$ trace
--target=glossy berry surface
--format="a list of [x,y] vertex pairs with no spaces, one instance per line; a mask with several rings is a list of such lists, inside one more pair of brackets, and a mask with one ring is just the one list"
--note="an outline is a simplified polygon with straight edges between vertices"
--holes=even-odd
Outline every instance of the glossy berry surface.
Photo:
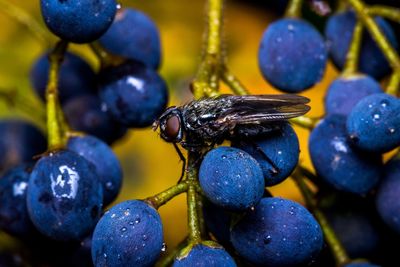
[[347,132],[355,146],[363,150],[374,152],[387,152],[395,148],[400,145],[400,100],[388,94],[380,93],[382,94],[374,94],[366,97],[357,104],[347,118]]
[[103,194],[101,185],[94,166],[76,153],[66,150],[62,150],[43,157],[37,162],[32,171],[28,186],[27,197],[27,205],[30,218],[38,230],[43,234],[53,239],[63,241],[81,239],[93,229],[99,218],[102,206]]
[[73,137],[68,140],[67,148],[83,157],[94,165],[103,187],[103,204],[105,206],[112,202],[117,196],[122,186],[122,168],[116,156],[112,150],[107,144],[95,137],[87,135],[80,137]]
[[[350,45],[356,21],[356,17],[354,13],[350,11],[346,11],[333,15],[328,19],[325,30],[325,35],[327,39],[330,55],[334,63],[339,69],[343,69],[346,59],[346,55]],[[369,75],[377,79],[381,79],[390,72],[390,67],[384,56],[370,35],[365,30],[362,39],[361,49],[359,63],[359,71]],[[397,48],[398,44],[395,33],[389,23],[380,17],[376,17],[375,21],[388,39],[391,45]]]
[[222,247],[211,247],[200,244],[199,245],[195,245],[185,257],[179,258],[174,261],[173,267],[184,267],[188,266],[207,267],[236,267],[235,261],[233,259]]
[[354,263],[350,263],[343,266],[346,267],[381,267],[380,265],[376,265],[371,263],[365,262],[352,262]]
[[335,188],[342,191],[357,194],[365,194],[371,190],[379,181],[382,164],[380,155],[371,154],[356,149],[350,145],[346,131],[346,117],[338,114],[332,114],[324,118],[311,133],[309,140],[309,150],[312,162],[319,177]]
[[[234,145],[248,153],[255,158],[261,167],[264,175],[266,186],[272,186],[278,184],[288,177],[297,165],[299,157],[299,142],[296,133],[290,125],[286,123],[278,130],[272,132],[265,136],[259,138],[255,138],[248,141],[244,140]],[[270,164],[272,160],[273,165]]]
[[384,176],[378,188],[376,196],[376,204],[377,210],[379,214],[383,220],[389,227],[395,231],[400,234],[400,204],[398,200],[398,197],[400,193],[400,159],[393,159],[385,164],[384,172]]
[[66,102],[63,108],[66,118],[72,129],[86,133],[97,137],[107,143],[110,144],[124,136],[127,130],[127,129],[115,120],[112,117],[107,111],[105,107],[97,96],[93,95],[82,95],[71,99],[70,101]]
[[98,223],[93,233],[92,246],[92,258],[95,266],[144,266],[152,266],[159,256],[163,248],[163,229],[160,216],[155,209],[144,202],[136,200],[130,200],[118,204],[105,213]]
[[33,162],[33,157],[42,153],[46,150],[47,142],[42,132],[33,125],[25,121],[13,119],[8,119],[0,121],[0,152],[1,150],[0,159],[0,172],[4,171],[21,163],[28,162]]
[[0,229],[14,236],[25,238],[29,237],[35,230],[35,229],[31,221],[30,221],[26,205],[26,193],[29,181],[31,164],[23,164],[9,170],[0,180]]
[[347,116],[358,102],[365,97],[372,94],[379,93],[384,93],[380,85],[376,80],[369,76],[365,75],[355,75],[350,77],[340,77],[333,81],[330,85],[326,94],[324,104],[325,102],[325,108],[326,114],[339,114]]
[[161,48],[159,32],[155,23],[151,19],[151,18],[142,12],[131,8],[125,8],[118,11],[113,23],[107,31],[99,40],[101,45],[113,54],[123,56],[123,57],[139,61],[155,69],[157,69],[160,63],[161,57]]
[[99,77],[101,81],[100,86],[100,96],[102,100],[106,105],[109,111],[117,121],[129,127],[146,127],[151,125],[155,119],[159,117],[166,107],[168,100],[168,93],[166,84],[162,78],[152,69],[139,62],[133,61],[128,61],[116,67],[105,68],[100,74]]
[[279,198],[263,198],[254,210],[250,211],[234,225],[231,231],[231,241],[235,249],[242,257],[255,264],[262,266],[295,266],[304,263],[308,263],[312,261],[322,248],[323,242],[323,235],[320,227],[312,215],[301,205],[291,200]]
[[293,93],[302,91],[311,87],[319,81],[323,76],[327,60],[327,50],[323,38],[313,26],[304,20],[297,19],[285,18],[277,21],[269,25],[263,35],[259,49],[258,56],[259,66],[263,75],[267,81],[280,90]]
[[230,228],[232,216],[232,213],[206,200],[203,204],[203,214],[205,223],[208,231],[212,233],[212,234],[220,244],[225,245],[230,243]]
[[199,182],[204,194],[210,201],[219,206],[231,210],[244,210],[256,205],[263,195],[265,185],[262,171],[257,161],[246,152],[236,148],[222,146],[212,150],[206,154],[201,164],[199,171]]
[[[90,65],[82,58],[72,53],[68,52],[65,55],[60,67],[58,87],[59,97],[60,102],[64,103],[70,99],[79,95],[86,94],[91,94],[95,93],[95,74]],[[30,72],[30,81],[32,86],[38,95],[42,100],[45,100],[45,93],[48,80],[49,70],[50,63],[49,65],[48,52],[39,57],[33,65]]]
[[43,19],[49,29],[57,36],[67,41],[78,43],[86,43],[91,42],[99,38],[110,26],[113,20],[117,10],[117,4],[115,0],[89,1],[85,1],[81,0],[75,1],[45,0],[41,0],[40,2]]

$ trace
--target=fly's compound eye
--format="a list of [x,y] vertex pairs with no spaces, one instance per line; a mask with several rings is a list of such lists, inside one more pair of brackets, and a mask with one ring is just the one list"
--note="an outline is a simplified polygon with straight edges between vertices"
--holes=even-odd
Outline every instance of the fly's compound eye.
[[179,141],[181,133],[181,125],[180,118],[177,116],[175,115],[168,118],[162,128],[163,134],[164,139],[165,139],[168,141]]

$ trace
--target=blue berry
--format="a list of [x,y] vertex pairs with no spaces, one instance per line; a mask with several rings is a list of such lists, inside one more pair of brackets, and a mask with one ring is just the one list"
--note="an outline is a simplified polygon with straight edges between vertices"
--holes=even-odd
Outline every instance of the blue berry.
[[23,162],[33,162],[33,157],[42,153],[46,150],[47,144],[46,138],[44,136],[36,127],[29,123],[21,120],[14,119],[0,120],[0,152],[1,150],[0,159],[0,173]]
[[[266,186],[272,186],[278,184],[288,177],[297,165],[299,157],[299,142],[296,134],[292,127],[287,123],[282,125],[281,129],[274,131],[267,135],[259,138],[248,140],[250,141],[245,140],[233,145],[249,153],[253,157],[255,158],[261,167],[264,175]],[[269,160],[273,162],[274,166],[272,166]],[[261,148],[261,151],[257,150]]]
[[94,95],[82,95],[73,98],[64,104],[63,109],[67,120],[73,130],[85,132],[86,133],[97,137],[107,143],[110,144],[124,136],[127,130],[126,128],[112,118],[112,117],[107,111],[105,105],[103,105],[98,97]]
[[177,258],[174,262],[173,267],[184,267],[188,266],[205,267],[235,267],[237,266],[234,261],[232,257],[221,247],[212,247],[201,244],[198,244],[193,247],[185,257]]
[[9,170],[0,180],[0,229],[1,229],[10,234],[19,237],[26,238],[31,236],[35,232],[35,228],[29,218],[26,205],[26,193],[28,185],[31,168],[31,164],[23,164]]
[[117,197],[122,185],[122,171],[121,166],[116,156],[108,145],[93,136],[84,136],[80,137],[73,137],[69,139],[67,146],[68,149],[78,154],[94,165],[103,187],[103,202],[104,206],[109,204]]
[[227,147],[219,147],[212,150],[206,154],[201,164],[199,171],[199,177],[200,185],[205,195],[210,201],[219,206],[231,210],[244,210],[256,205],[263,195],[265,185],[262,171],[257,161],[246,152],[237,148]]
[[354,145],[363,150],[380,153],[387,152],[395,148],[400,145],[400,115],[400,100],[388,94],[381,93],[371,95],[364,98],[353,108],[347,119],[347,131]]
[[380,216],[383,220],[389,227],[395,231],[400,234],[400,203],[398,200],[400,193],[400,159],[395,158],[391,160],[385,164],[384,172],[384,176],[378,188],[376,196],[376,204],[377,210]]
[[380,85],[376,80],[369,76],[365,75],[354,75],[350,77],[340,77],[333,81],[329,87],[327,93],[325,97],[325,108],[326,114],[339,114],[347,116],[358,102],[365,97],[372,94],[377,93],[384,93]]
[[203,202],[203,214],[205,223],[208,231],[211,232],[218,242],[224,246],[230,243],[230,229],[232,214],[226,210],[210,202],[205,199]]
[[259,66],[263,75],[267,81],[280,90],[293,93],[300,92],[311,87],[318,82],[323,76],[327,61],[327,50],[323,39],[319,32],[308,22],[298,19],[286,18],[270,24],[263,35],[258,54]]
[[349,143],[346,131],[346,117],[338,114],[332,114],[324,118],[311,133],[309,141],[309,150],[312,162],[318,175],[326,182],[337,189],[342,191],[361,195],[367,193],[376,185],[379,179],[382,163],[381,155],[372,154],[357,150]]
[[94,166],[76,153],[66,150],[61,150],[43,157],[38,161],[34,167],[30,177],[27,194],[27,205],[29,214],[32,221],[38,230],[43,234],[53,239],[62,241],[71,240],[77,240],[82,238],[92,230],[99,219],[102,206],[103,193],[101,185]]
[[250,211],[234,225],[231,231],[231,241],[235,249],[242,257],[255,264],[263,266],[271,266],[275,267],[284,266],[294,266],[299,264],[311,262],[318,254],[322,248],[323,242],[323,236],[322,231],[319,225],[312,215],[301,205],[291,200],[279,198],[263,198],[254,210]]
[[160,216],[156,210],[143,201],[135,200],[130,200],[118,204],[105,213],[98,223],[93,233],[92,246],[92,256],[93,262],[96,267],[103,266],[107,266],[111,267],[116,266],[153,266],[163,248],[163,229]]
[[347,264],[342,267],[381,267],[380,265],[376,265],[371,263],[365,262],[354,262]]
[[[343,69],[346,60],[346,56],[351,42],[354,28],[355,27],[356,19],[354,12],[350,11],[339,13],[332,16],[328,19],[325,30],[325,35],[327,39],[330,54],[334,63],[339,69]],[[359,67],[360,72],[370,75],[376,79],[380,79],[389,73],[390,67],[382,52],[371,37],[370,34],[365,31],[363,36],[360,54]],[[375,20],[391,44],[396,48],[398,47],[395,33],[389,23],[380,17],[376,17]]]
[[112,53],[127,58],[143,62],[145,64],[155,69],[157,69],[160,63],[161,53],[161,49],[159,32],[155,23],[147,15],[140,11],[129,8],[125,8],[118,11],[113,23],[106,33],[99,39],[102,46]]
[[[95,74],[89,64],[80,57],[74,54],[67,52],[61,65],[59,75],[58,89],[60,102],[64,103],[70,99],[79,95],[86,94],[94,94],[96,86],[95,81]],[[49,65],[48,53],[44,53],[34,64],[30,72],[30,81],[32,86],[41,99],[45,101],[45,93],[48,80],[49,70],[50,63]]]
[[100,97],[116,120],[129,127],[146,127],[151,125],[155,119],[159,117],[166,107],[168,100],[168,94],[167,87],[163,79],[152,69],[147,67],[139,62],[133,61],[128,61],[116,67],[105,68],[100,75],[101,82],[100,87]]
[[117,4],[115,0],[89,1],[41,0],[41,9],[42,15],[47,26],[53,33],[62,39],[70,42],[81,43],[86,43],[91,42],[99,38],[110,26],[113,20],[117,10]]

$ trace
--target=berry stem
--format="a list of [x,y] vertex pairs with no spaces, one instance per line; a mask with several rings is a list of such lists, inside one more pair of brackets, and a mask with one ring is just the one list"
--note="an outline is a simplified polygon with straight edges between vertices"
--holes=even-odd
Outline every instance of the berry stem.
[[298,116],[300,117],[296,117],[289,120],[292,123],[303,128],[310,130],[310,131],[314,129],[319,120],[318,118],[311,118],[307,116]]
[[400,72],[400,58],[398,54],[388,41],[386,37],[375,21],[370,15],[368,11],[368,8],[362,0],[346,0],[355,11],[358,17],[366,27],[388,61],[395,72]]
[[234,94],[239,95],[246,95],[250,94],[250,93],[235,75],[230,72],[226,66],[224,66],[221,71],[221,77],[224,83],[232,90]]
[[197,157],[193,152],[189,152],[188,159],[188,167],[189,169],[187,175],[188,188],[187,191],[188,220],[189,236],[189,243],[194,244],[201,242],[201,230],[198,210],[197,205],[198,207],[198,201],[199,196],[197,192],[198,178],[198,171],[196,165]]
[[101,45],[99,42],[93,42],[89,44],[89,45],[94,54],[96,55],[100,62],[100,67],[103,69],[110,66],[115,66],[121,64],[124,60],[126,60],[121,57],[112,54],[105,49]]
[[64,55],[68,46],[68,42],[60,40],[56,45],[49,55],[50,65],[48,83],[46,89],[46,102],[47,120],[48,142],[48,149],[50,150],[62,148],[64,144],[63,139],[62,126],[59,120],[60,106],[58,98],[58,80],[60,65],[63,61]]
[[343,76],[354,75],[356,72],[357,74],[359,59],[361,44],[363,33],[363,24],[359,21],[357,21],[353,31],[353,35],[349,49],[346,56],[346,60],[343,72]]
[[314,215],[321,227],[324,234],[325,241],[326,241],[335,259],[337,266],[341,266],[349,262],[350,259],[346,251],[336,235],[322,211],[318,208],[314,198],[313,192],[309,188],[305,182],[303,177],[299,171],[296,169],[292,175],[306,203],[306,205],[311,211]]
[[217,94],[219,86],[220,74],[219,68],[220,69],[222,61],[222,39],[223,17],[223,0],[209,0],[208,3],[207,29],[205,35],[205,43],[201,62],[195,78],[192,83],[192,90],[196,99],[206,96],[213,96]]
[[369,13],[370,14],[374,16],[380,16],[391,20],[395,22],[400,23],[400,9],[398,8],[380,5],[375,5],[373,6],[372,6],[368,9]]
[[286,10],[285,15],[287,17],[297,18],[301,17],[301,13],[303,2],[303,0],[291,0],[288,5]]
[[152,205],[155,209],[157,209],[161,206],[165,204],[178,195],[182,193],[187,191],[189,185],[187,181],[183,181],[169,188],[164,191],[157,194],[151,197],[146,198],[145,201]]
[[392,96],[397,96],[398,94],[399,89],[400,85],[400,72],[393,72],[389,80],[389,82],[386,88],[386,93],[389,94],[394,95]]
[[21,8],[11,3],[7,0],[0,0],[0,11],[5,14],[14,19],[19,23],[28,29],[31,34],[39,41],[44,45],[48,46],[51,41],[50,37],[46,30],[27,12]]

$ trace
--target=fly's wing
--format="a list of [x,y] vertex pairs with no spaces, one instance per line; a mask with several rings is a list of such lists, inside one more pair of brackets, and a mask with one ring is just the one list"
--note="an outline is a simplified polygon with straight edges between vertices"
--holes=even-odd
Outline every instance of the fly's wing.
[[222,124],[226,123],[238,125],[249,124],[260,124],[268,122],[284,121],[285,120],[303,115],[309,111],[310,107],[306,105],[309,101],[309,99],[305,97],[296,95],[282,94],[284,95],[248,95],[244,96],[224,95],[220,96],[219,98],[223,99],[229,103],[229,107],[219,114],[216,121],[218,124]]

